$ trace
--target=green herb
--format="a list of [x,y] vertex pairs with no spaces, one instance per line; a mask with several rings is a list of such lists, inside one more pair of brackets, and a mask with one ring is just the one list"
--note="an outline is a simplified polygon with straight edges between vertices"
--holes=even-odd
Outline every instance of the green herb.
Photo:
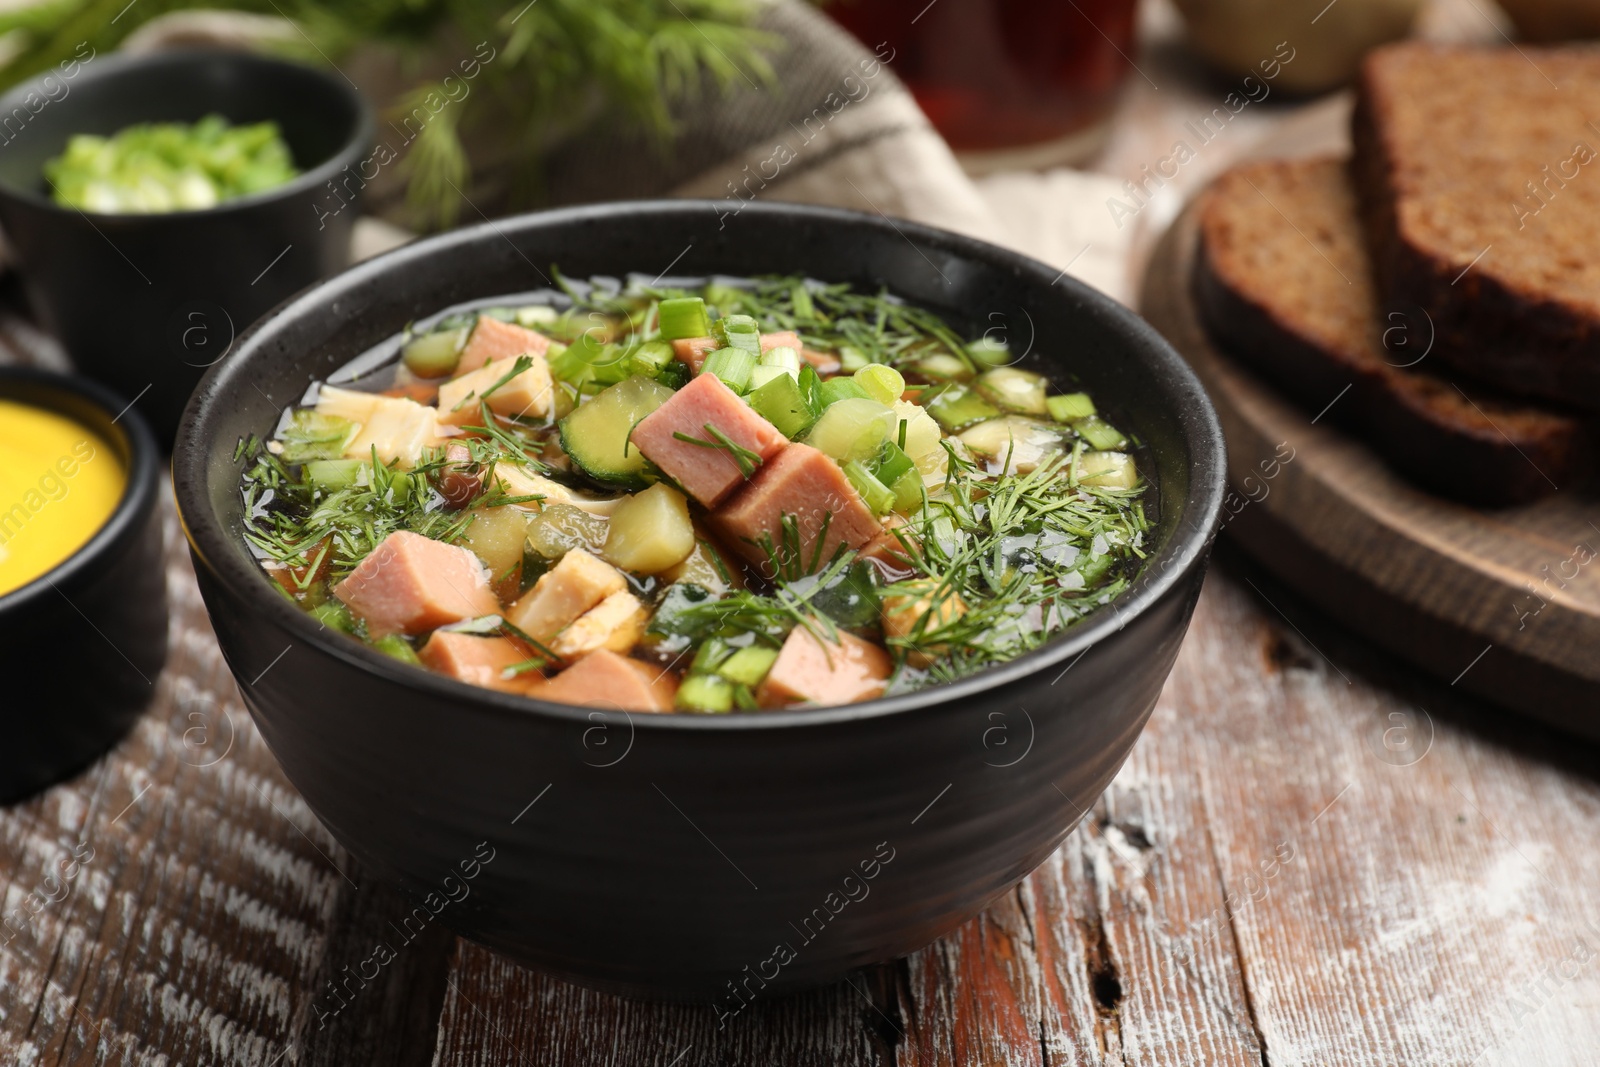
[[760,454],[740,446],[713,424],[707,423],[702,428],[711,439],[701,439],[677,430],[674,434],[674,438],[697,446],[722,450],[728,453],[737,465],[743,477],[748,480],[763,461]]

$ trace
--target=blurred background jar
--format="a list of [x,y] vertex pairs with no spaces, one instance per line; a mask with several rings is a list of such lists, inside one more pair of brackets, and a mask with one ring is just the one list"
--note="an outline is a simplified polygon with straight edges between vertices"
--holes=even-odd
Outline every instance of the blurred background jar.
[[1130,74],[1137,0],[832,0],[825,9],[870,48],[877,49],[911,90],[923,110],[971,173],[1082,164],[1103,146],[1120,89]]

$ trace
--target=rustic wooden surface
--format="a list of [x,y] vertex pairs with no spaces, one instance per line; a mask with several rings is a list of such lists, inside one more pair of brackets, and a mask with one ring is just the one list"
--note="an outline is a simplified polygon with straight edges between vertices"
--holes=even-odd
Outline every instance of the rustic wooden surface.
[[[1128,765],[1060,851],[990,912],[911,958],[814,993],[757,1006],[723,1032],[708,1009],[635,1003],[585,991],[511,965],[437,930],[411,944],[344,1011],[325,1013],[327,983],[365,959],[402,903],[347,858],[285,782],[249,720],[213,640],[168,506],[172,658],[133,734],[77,778],[0,813],[0,1065],[439,1065],[784,1065],[1349,1064],[1585,1064],[1600,1061],[1600,752],[1427,679],[1357,633],[1333,624],[1235,551],[1227,532],[1178,664]],[[1159,42],[1136,57],[1161,88],[1135,82],[1103,169],[1124,176],[1164,154],[1181,122],[1215,92],[1163,58]],[[1173,200],[1277,127],[1291,112],[1262,112],[1230,142],[1218,142],[1173,191]],[[47,363],[58,357],[21,322],[5,321],[0,338],[12,357]],[[1178,210],[1164,201],[1140,218],[1141,248]],[[7,679],[6,697],[54,710],[25,680]],[[1232,528],[1268,510],[1249,503]]]

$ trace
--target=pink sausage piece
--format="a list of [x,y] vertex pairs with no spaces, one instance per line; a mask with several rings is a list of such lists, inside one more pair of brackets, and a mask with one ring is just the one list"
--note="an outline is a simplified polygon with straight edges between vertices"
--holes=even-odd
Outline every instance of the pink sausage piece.
[[[768,543],[783,556],[786,568],[797,563],[800,571],[810,574],[827,566],[840,545],[861,549],[883,532],[883,527],[848,480],[841,468],[825,454],[805,444],[791,444],[757,472],[750,484],[710,517],[710,523],[733,549],[765,571],[772,569]],[[798,560],[784,536],[783,518],[792,515],[798,538]]]
[[395,633],[415,634],[465,619],[498,613],[500,608],[480,562],[470,550],[431,539],[408,531],[392,533],[332,590],[336,597],[366,621],[373,636]]
[[[789,445],[784,435],[751,408],[714,375],[697,376],[636,426],[630,443],[704,506],[713,508],[746,482],[746,475],[731,450],[718,441],[711,427],[746,454],[753,475]],[[704,444],[679,439],[680,433]]]

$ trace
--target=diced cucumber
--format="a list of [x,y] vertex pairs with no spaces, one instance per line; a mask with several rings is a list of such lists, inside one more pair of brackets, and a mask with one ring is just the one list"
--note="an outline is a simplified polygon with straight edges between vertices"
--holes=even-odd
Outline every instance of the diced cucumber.
[[371,647],[384,654],[402,662],[415,666],[421,666],[420,661],[415,652],[402,636],[395,634],[390,634],[377,638],[371,642]]
[[309,483],[324,490],[331,491],[363,483],[366,479],[363,475],[363,468],[369,468],[370,464],[366,461],[353,459],[308,460],[304,465],[304,474]]
[[752,393],[777,378],[790,376],[788,371],[781,367],[759,365],[753,369],[750,380],[750,392]]
[[757,365],[757,357],[745,349],[736,347],[726,347],[710,352],[702,365],[700,373],[714,375],[736,393],[742,395],[749,391],[753,372]]
[[967,353],[978,365],[988,367],[1002,367],[1008,365],[1011,361],[1009,346],[1006,342],[992,339],[986,336],[967,345]]
[[894,409],[867,398],[850,398],[836,402],[823,412],[806,437],[806,442],[841,463],[857,460],[866,461],[875,456],[896,425]]
[[434,378],[446,376],[454,371],[470,331],[466,327],[449,330],[438,330],[416,337],[404,346],[401,353],[402,363],[413,373],[422,378]]
[[711,332],[710,320],[707,313],[705,300],[699,296],[663,300],[659,303],[658,311],[660,336],[667,341],[708,336]]
[[819,389],[819,395],[822,406],[825,408],[845,399],[871,399],[870,394],[852,378],[837,377],[821,382]]
[[743,306],[747,298],[746,292],[740,288],[716,282],[706,284],[702,291],[704,301],[722,315],[730,315]]
[[649,378],[638,376],[609,387],[581,404],[559,422],[561,446],[574,463],[592,478],[615,485],[641,487],[647,484],[644,473],[648,461],[628,440],[636,424],[664,403],[674,394],[670,388]]
[[[807,431],[816,420],[816,416],[806,402],[798,382],[787,374],[780,371],[771,380],[756,388],[749,394],[748,401],[752,408],[770,422],[791,441]],[[758,372],[774,368],[757,368]]]
[[716,669],[716,673],[727,680],[754,688],[760,684],[778,657],[778,650],[757,646],[750,646],[737,651]]
[[734,701],[734,683],[717,675],[705,674],[691,674],[685,678],[676,695],[675,706],[678,711],[708,714],[726,713],[731,711]]
[[975,382],[976,388],[988,400],[1004,409],[1029,416],[1044,416],[1048,411],[1046,397],[1047,379],[1042,375],[1012,367],[1001,367],[984,372]]
[[900,400],[905,390],[905,381],[902,375],[891,367],[881,364],[870,364],[853,373],[852,380],[862,387],[868,396],[884,404],[891,405]]
[[1072,427],[1092,448],[1102,451],[1111,451],[1124,448],[1128,443],[1124,435],[1112,425],[1095,415],[1073,421]]
[[287,463],[302,463],[313,460],[326,460],[339,458],[361,428],[357,423],[347,418],[309,408],[301,408],[294,412],[290,420],[278,436],[283,448],[280,458]]
[[1085,453],[1078,458],[1078,480],[1082,484],[1108,488],[1133,489],[1139,484],[1139,476],[1132,456],[1116,451],[1098,451]]
[[934,382],[949,381],[966,382],[974,376],[970,366],[958,357],[947,353],[940,352],[923,357],[912,363],[908,369],[921,377]]
[[659,483],[623,499],[611,514],[604,555],[607,561],[624,570],[640,574],[655,574],[678,565],[693,551],[696,542],[694,529],[685,498],[675,489],[665,483]]
[[1000,410],[985,399],[969,386],[953,383],[925,401],[924,407],[947,433],[958,433],[972,425],[1000,416]]
[[875,477],[863,463],[857,460],[852,460],[844,464],[844,473],[868,506],[876,514],[882,514],[890,510],[896,502],[896,494]]
[[1067,422],[1096,415],[1096,408],[1088,393],[1072,393],[1047,398],[1046,404],[1050,416],[1058,422]]
[[335,601],[328,601],[312,609],[309,614],[325,627],[347,634],[354,634],[356,627],[355,618],[342,603]]
[[1025,473],[1035,468],[1051,456],[1064,450],[1066,437],[1060,427],[1032,419],[1011,415],[983,422],[962,432],[960,439],[971,450],[993,460],[1006,463],[1006,470],[1017,473]]

